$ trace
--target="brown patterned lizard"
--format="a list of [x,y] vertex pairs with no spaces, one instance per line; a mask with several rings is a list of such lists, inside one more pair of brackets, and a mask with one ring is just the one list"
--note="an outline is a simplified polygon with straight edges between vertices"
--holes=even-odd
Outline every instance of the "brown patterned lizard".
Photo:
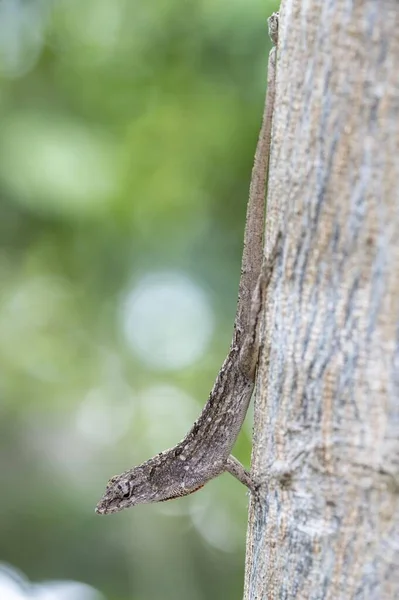
[[[231,347],[219,373],[204,409],[184,439],[173,448],[160,453],[142,464],[110,479],[103,496],[95,509],[98,514],[114,513],[137,504],[157,502],[188,495],[200,488],[210,480],[224,472],[228,471],[254,492],[256,488],[250,475],[236,459],[230,454],[243,423],[254,387],[259,343],[259,329],[258,322],[262,307],[263,293],[267,286],[275,256],[271,256],[271,265],[263,265],[263,238],[265,218],[265,192],[268,173],[271,127],[275,90],[275,72],[276,50],[275,45],[270,52],[268,67],[268,84],[262,125],[258,142],[252,174],[247,212],[238,302]],[[269,33],[273,43],[277,44],[278,26],[278,12],[269,17]]]

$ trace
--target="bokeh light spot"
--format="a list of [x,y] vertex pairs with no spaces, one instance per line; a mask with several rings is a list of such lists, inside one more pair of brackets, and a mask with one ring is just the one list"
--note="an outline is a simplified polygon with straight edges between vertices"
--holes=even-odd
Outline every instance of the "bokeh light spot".
[[123,329],[130,346],[148,366],[160,370],[175,370],[187,367],[202,356],[210,340],[214,324],[213,314],[208,299],[202,289],[191,280],[182,274],[169,272],[145,276],[126,297],[123,308]]
[[42,1],[30,2],[24,2],[20,0],[1,0],[0,5],[0,74],[9,78],[21,77],[31,70],[35,65],[40,55],[44,42],[44,32],[47,20],[48,3]]
[[74,581],[48,581],[38,584],[30,584],[20,572],[6,564],[0,562],[0,596],[1,600],[104,600],[104,596],[91,586],[86,584]]
[[242,532],[239,525],[224,508],[220,507],[215,499],[214,490],[207,486],[200,493],[196,494],[190,506],[190,515],[194,526],[204,539],[212,546],[224,552],[231,552],[236,550],[240,542]]
[[78,216],[102,212],[110,206],[117,189],[117,163],[112,143],[107,137],[88,129],[76,122],[60,118],[27,113],[11,116],[0,132],[0,178],[5,185],[19,201],[41,211],[66,216]]
[[116,443],[129,429],[131,422],[134,409],[134,402],[130,395],[121,398],[120,391],[117,391],[118,396],[111,394],[111,390],[104,389],[94,389],[89,392],[84,400],[79,407],[76,417],[76,421],[78,429],[81,433],[91,441],[106,445]]

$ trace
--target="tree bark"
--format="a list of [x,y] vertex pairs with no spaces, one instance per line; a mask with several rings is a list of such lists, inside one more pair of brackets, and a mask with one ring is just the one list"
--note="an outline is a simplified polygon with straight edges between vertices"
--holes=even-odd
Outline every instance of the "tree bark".
[[256,401],[252,473],[261,484],[259,496],[251,501],[247,542],[245,599],[399,599],[399,2],[395,0],[283,0],[280,15],[276,97],[270,166],[265,254],[269,255],[279,233],[282,240],[266,302]]

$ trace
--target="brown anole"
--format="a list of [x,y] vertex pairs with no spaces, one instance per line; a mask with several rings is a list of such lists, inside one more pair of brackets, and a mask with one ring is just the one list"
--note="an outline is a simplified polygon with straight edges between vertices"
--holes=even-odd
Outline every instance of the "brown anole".
[[[239,462],[230,454],[243,423],[254,388],[259,346],[259,318],[261,314],[263,296],[272,272],[274,259],[273,252],[268,265],[263,263],[263,238],[265,218],[265,195],[268,172],[272,117],[275,92],[275,76],[276,46],[270,52],[268,66],[268,82],[264,114],[252,172],[244,238],[244,244],[238,300],[233,337],[229,352],[221,368],[207,402],[201,414],[183,440],[174,447],[121,474],[110,479],[103,496],[96,508],[97,514],[110,514],[138,504],[158,502],[187,495],[200,488],[210,480],[224,472],[228,471],[254,492],[257,488],[250,475]],[[269,17],[269,34],[273,42],[277,44],[278,26],[278,12]]]

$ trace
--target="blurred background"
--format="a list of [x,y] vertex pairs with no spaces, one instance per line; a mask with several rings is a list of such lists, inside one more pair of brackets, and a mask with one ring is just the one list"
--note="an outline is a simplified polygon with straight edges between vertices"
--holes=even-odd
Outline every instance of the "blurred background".
[[[254,151],[262,112],[269,44],[266,20],[278,3],[255,0],[0,0],[0,600],[164,600],[240,599],[242,594],[248,497],[243,486],[225,474],[194,495],[164,504],[140,506],[106,518],[93,512],[109,478],[180,441],[202,409],[229,346],[236,303],[246,204]],[[251,420],[250,415],[234,451],[246,466],[250,459]]]

